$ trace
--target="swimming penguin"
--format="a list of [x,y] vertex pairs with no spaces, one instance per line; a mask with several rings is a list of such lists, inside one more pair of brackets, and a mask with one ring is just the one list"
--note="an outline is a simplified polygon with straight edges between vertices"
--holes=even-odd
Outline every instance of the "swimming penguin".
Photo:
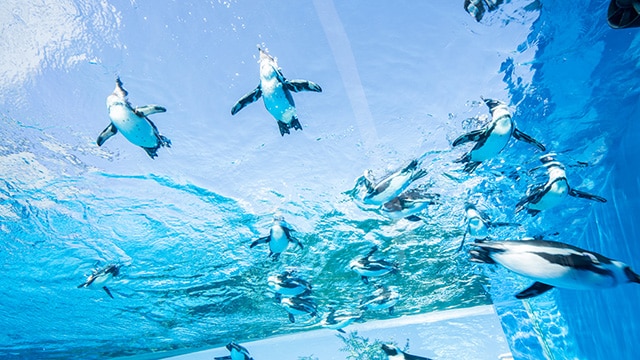
[[365,186],[366,192],[362,200],[364,204],[372,205],[376,205],[380,206],[391,201],[398,196],[413,182],[425,176],[427,171],[418,168],[419,164],[419,160],[413,160],[405,167],[388,175],[380,181],[376,182],[371,170],[366,170],[364,176],[359,179],[357,185],[362,184]]
[[286,80],[277,64],[276,59],[268,54],[260,48],[258,48],[260,55],[259,63],[260,65],[260,83],[253,91],[243,96],[232,108],[231,114],[234,115],[246,106],[256,101],[262,97],[265,106],[272,116],[277,120],[281,135],[290,133],[289,129],[293,128],[297,130],[303,130],[298,119],[294,101],[291,92],[309,91],[322,92],[321,87],[313,82],[305,80]]
[[231,342],[225,346],[230,352],[230,356],[216,357],[215,356],[214,360],[254,360],[250,355],[248,350],[244,347],[234,342]]
[[398,264],[383,260],[373,260],[369,258],[379,249],[374,245],[367,255],[354,259],[350,262],[349,267],[361,276],[362,281],[366,284],[368,284],[368,277],[374,277],[381,276],[391,272],[394,272],[398,270]]
[[338,311],[331,309],[329,313],[323,318],[320,324],[324,327],[343,333],[345,333],[344,328],[352,323],[356,320],[360,319],[361,316],[350,312]]
[[171,147],[171,141],[167,138],[159,134],[158,130],[154,123],[147,117],[152,114],[166,112],[166,108],[156,105],[150,105],[133,108],[127,99],[128,92],[122,87],[122,83],[119,77],[116,80],[116,86],[114,92],[107,97],[107,106],[111,123],[102,131],[97,140],[97,145],[100,146],[107,140],[118,132],[121,132],[126,139],[135,145],[142,147],[152,159],[157,157],[157,150],[161,147]]
[[282,298],[280,303],[285,309],[288,313],[289,320],[291,323],[295,323],[295,315],[303,315],[307,314],[314,318],[317,314],[317,306],[313,300],[313,299],[308,297],[296,296],[297,297]]
[[271,289],[273,289],[276,294],[276,300],[280,301],[283,296],[288,297],[309,295],[312,290],[311,284],[307,281],[301,278],[292,276],[295,271],[289,270],[280,274],[268,276],[268,284]]
[[472,172],[484,161],[492,158],[498,155],[507,144],[511,136],[518,140],[522,140],[539,148],[540,150],[545,151],[546,147],[530,136],[517,129],[511,114],[506,104],[503,101],[481,98],[489,108],[492,115],[492,119],[486,126],[481,129],[475,130],[461,136],[454,140],[453,147],[470,142],[476,142],[471,151],[455,161],[465,163],[464,171],[468,173]]
[[378,288],[374,291],[372,295],[367,296],[361,303],[361,309],[368,310],[373,310],[375,311],[388,309],[389,313],[393,315],[394,307],[400,299],[399,293],[392,287],[378,286]]
[[432,360],[425,357],[422,357],[405,353],[397,348],[395,345],[389,344],[382,344],[382,349],[387,355],[389,360]]
[[417,214],[421,213],[431,205],[438,204],[439,194],[429,193],[415,189],[409,189],[391,200],[391,201],[384,203],[381,209],[382,213],[392,219],[400,219],[404,218],[411,221],[418,221],[422,220]]
[[527,195],[516,204],[516,213],[526,208],[529,214],[533,216],[537,215],[540,211],[548,209],[558,205],[563,202],[568,195],[574,197],[587,199],[604,203],[608,201],[605,198],[574,189],[569,186],[567,179],[564,165],[555,159],[555,154],[551,153],[543,156],[540,159],[547,171],[548,179],[546,183],[532,186],[527,191]]
[[110,264],[102,268],[93,270],[91,275],[89,275],[86,281],[82,284],[78,285],[78,289],[79,288],[87,287],[96,285],[101,286],[104,291],[113,299],[114,298],[111,292],[106,285],[112,278],[118,276],[120,269],[120,265],[116,264]]
[[559,242],[544,240],[522,240],[518,241],[490,241],[472,244],[473,248],[470,252],[472,262],[492,264],[499,264],[514,272],[536,281],[533,285],[517,294],[516,298],[523,299],[537,296],[555,287],[582,290],[608,288],[629,282],[640,283],[640,276],[631,270],[629,266],[621,262],[607,258],[599,254],[578,248],[574,246]]
[[252,243],[249,248],[252,248],[260,244],[268,243],[270,251],[268,257],[274,256],[273,257],[274,262],[279,258],[280,254],[286,250],[290,242],[293,242],[301,248],[299,249],[303,249],[303,246],[300,241],[291,234],[295,230],[286,222],[282,216],[275,216],[273,224],[270,230],[270,234],[268,236],[262,237]]
[[457,251],[461,250],[468,234],[475,242],[479,242],[487,240],[489,236],[488,233],[488,228],[492,227],[511,226],[519,226],[521,224],[505,222],[492,222],[484,213],[477,209],[475,205],[469,203],[465,205],[466,221],[466,230],[461,243]]

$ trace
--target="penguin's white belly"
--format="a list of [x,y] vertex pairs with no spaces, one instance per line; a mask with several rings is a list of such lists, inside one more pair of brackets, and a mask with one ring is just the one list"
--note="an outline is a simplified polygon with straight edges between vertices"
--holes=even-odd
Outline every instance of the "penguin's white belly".
[[393,269],[389,268],[382,268],[370,269],[359,267],[354,267],[354,271],[358,273],[358,274],[362,276],[373,277],[380,276],[389,273]]
[[382,191],[374,195],[365,197],[364,202],[368,204],[375,205],[382,205],[385,203],[390,201],[404,191],[409,184],[412,175],[408,174],[406,175],[397,175],[385,181],[388,182],[388,186]]
[[494,260],[510,270],[533,280],[557,287],[571,289],[584,290],[615,286],[616,282],[613,277],[600,274],[586,270],[581,270],[566,266],[551,263],[547,260],[533,253],[519,252],[508,252],[504,253],[496,253],[491,256]]
[[93,286],[101,287],[110,282],[110,281],[112,277],[108,274],[102,274],[104,275],[99,275],[95,277],[95,278],[91,284]]
[[290,101],[287,97],[284,89],[282,83],[274,79],[266,81],[264,79],[261,83],[262,95],[265,106],[268,111],[275,119],[285,123],[290,124],[293,119],[298,117],[295,106]]
[[142,147],[153,148],[157,147],[158,141],[153,127],[145,118],[141,118],[125,106],[111,106],[109,109],[109,116],[112,122],[121,134],[132,143]]
[[566,197],[568,193],[568,185],[566,181],[557,181],[552,184],[550,190],[536,203],[530,203],[528,207],[534,210],[543,210],[551,208],[556,206],[563,202]]
[[479,148],[471,151],[471,160],[479,162],[493,158],[498,155],[507,144],[511,136],[512,127],[510,118],[504,117],[503,119],[499,120],[486,140],[483,145]]
[[286,234],[282,228],[278,226],[273,226],[271,232],[271,239],[269,242],[270,249],[272,253],[277,254],[284,252],[287,249],[289,241]]

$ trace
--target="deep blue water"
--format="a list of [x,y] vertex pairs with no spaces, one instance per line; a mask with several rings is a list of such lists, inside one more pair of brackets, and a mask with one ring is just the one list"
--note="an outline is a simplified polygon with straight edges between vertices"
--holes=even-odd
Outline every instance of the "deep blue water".
[[[314,317],[291,324],[266,287],[266,277],[290,267],[312,282],[320,313],[330,306],[353,308],[372,290],[347,268],[349,261],[377,244],[384,256],[400,263],[400,272],[376,279],[373,283],[397,286],[403,296],[394,313],[370,312],[364,318],[369,320],[495,303],[516,358],[635,359],[640,320],[635,308],[640,298],[640,285],[625,285],[602,291],[555,290],[533,300],[514,301],[512,296],[530,283],[502,269],[471,264],[465,252],[455,253],[464,232],[464,202],[472,200],[499,221],[518,221],[522,227],[497,229],[495,238],[518,238],[541,235],[599,252],[640,270],[637,218],[640,205],[637,140],[640,135],[637,81],[640,54],[638,29],[612,30],[605,23],[605,1],[510,1],[478,23],[465,12],[460,1],[346,3],[332,2],[126,2],[45,1],[37,4],[11,0],[0,3],[0,118],[0,259],[3,271],[0,290],[0,358],[103,358],[177,349],[193,349],[319,328]],[[488,112],[480,96],[507,101],[519,127],[560,155],[572,186],[607,197],[607,204],[575,199],[533,218],[514,214],[514,205],[537,176],[526,171],[538,165],[539,150],[513,140],[500,155],[467,177],[454,162],[465,150],[451,147],[453,138],[486,122]],[[429,208],[421,221],[394,220],[359,206],[350,195],[356,180],[369,168],[379,177],[421,156],[428,175],[414,185],[441,195],[441,204]],[[231,117],[231,105],[258,84],[257,45],[269,49],[288,78],[310,79],[323,87],[323,93],[294,93],[303,130],[281,137],[275,122],[259,102]],[[174,146],[160,149],[155,160],[117,134],[100,148],[94,140],[109,122],[104,100],[113,91],[116,75],[121,77],[133,105],[161,104],[168,112],[150,117]],[[248,248],[252,241],[266,234],[276,212],[295,227],[305,249],[289,249],[276,263],[268,259],[266,247]],[[77,289],[95,267],[111,262],[123,264],[122,273],[110,286],[114,300],[100,290]]]

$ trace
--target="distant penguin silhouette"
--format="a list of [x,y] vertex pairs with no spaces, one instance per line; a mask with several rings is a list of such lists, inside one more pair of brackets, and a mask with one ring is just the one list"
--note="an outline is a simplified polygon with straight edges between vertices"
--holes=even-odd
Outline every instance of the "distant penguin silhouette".
[[260,83],[253,91],[243,96],[232,108],[231,114],[234,115],[246,106],[256,101],[262,97],[265,107],[276,120],[278,124],[281,135],[290,133],[289,129],[303,130],[299,121],[295,104],[291,92],[309,91],[318,92],[322,92],[321,87],[313,82],[305,80],[286,80],[277,64],[276,59],[259,47],[260,58],[259,60],[260,70]]
[[118,277],[120,270],[120,265],[116,264],[110,264],[102,268],[94,269],[91,275],[89,275],[86,281],[78,286],[78,288],[85,288],[95,286],[100,286],[112,299],[114,298],[110,290],[106,285],[108,283],[112,280],[113,277]]
[[270,251],[268,257],[273,256],[274,261],[278,259],[281,253],[287,249],[289,242],[293,242],[299,246],[302,250],[303,246],[302,243],[296,238],[292,234],[295,230],[286,222],[282,216],[275,216],[273,224],[270,230],[270,234],[268,236],[262,237],[252,243],[249,248],[251,248],[264,243],[269,244]]
[[508,240],[506,241],[490,241],[472,244],[473,249],[469,251],[473,262],[492,264],[499,264],[512,271],[535,281],[533,285],[517,294],[516,298],[523,299],[537,296],[555,287],[580,290],[609,288],[626,283],[640,283],[640,276],[633,271],[629,266],[619,261],[610,259],[597,253],[585,250],[565,243],[543,240]]
[[374,277],[381,276],[398,270],[398,265],[394,262],[390,262],[382,259],[376,260],[371,259],[373,254],[378,251],[378,246],[373,246],[371,250],[363,257],[356,258],[350,262],[349,267],[361,276],[362,281],[366,284],[368,284],[368,277]]
[[470,173],[474,171],[482,162],[493,158],[497,156],[507,144],[512,135],[515,139],[524,141],[533,145],[543,151],[547,148],[536,140],[518,129],[506,104],[502,101],[482,98],[490,110],[492,115],[492,119],[486,126],[481,129],[475,130],[460,136],[452,142],[453,147],[470,142],[475,142],[474,147],[466,154],[455,161],[465,163],[464,171]]
[[147,116],[157,113],[166,112],[166,108],[156,105],[150,105],[133,108],[127,99],[128,92],[123,88],[120,78],[117,78],[114,92],[107,97],[107,106],[111,123],[102,131],[97,140],[97,145],[100,146],[107,140],[119,132],[130,142],[135,145],[142,147],[152,159],[157,157],[157,150],[161,147],[171,147],[171,141],[167,138],[161,135],[153,122]]
[[332,308],[322,320],[320,324],[324,327],[337,331],[341,333],[345,333],[344,328],[352,323],[356,320],[360,319],[362,316],[350,312],[337,310]]
[[282,296],[288,297],[309,295],[312,291],[312,287],[310,283],[302,278],[293,276],[294,272],[292,269],[276,275],[272,275],[268,277],[268,286],[276,292],[276,300],[280,301]]
[[403,218],[412,221],[419,221],[423,219],[418,215],[427,209],[431,205],[437,205],[440,197],[440,194],[430,193],[416,189],[409,189],[399,195],[388,202],[384,203],[381,209],[382,213],[392,219],[401,219]]
[[463,247],[467,235],[472,238],[475,242],[479,242],[489,239],[488,229],[492,227],[511,226],[519,226],[521,224],[505,222],[492,222],[484,213],[477,209],[475,205],[469,203],[465,205],[466,223],[466,230],[461,243],[457,251],[460,251]]
[[399,349],[394,345],[390,344],[382,344],[382,349],[388,357],[389,360],[431,360],[431,359],[414,355],[409,354],[404,352]]
[[254,360],[250,355],[248,350],[244,347],[240,345],[235,342],[231,342],[225,346],[230,352],[230,356],[216,357],[215,356],[214,360]]
[[377,286],[376,290],[370,295],[364,298],[361,303],[360,308],[364,310],[371,310],[375,311],[380,310],[388,310],[389,314],[393,314],[394,308],[400,299],[400,294],[392,287],[381,286]]
[[285,309],[288,313],[289,320],[291,323],[295,323],[295,316],[300,315],[309,315],[314,318],[317,314],[317,306],[315,302],[312,298],[303,296],[294,296],[296,297],[282,298],[280,303]]
[[371,170],[367,170],[363,176],[358,181],[356,185],[364,185],[366,192],[362,198],[362,202],[369,205],[376,205],[380,206],[391,201],[398,196],[413,182],[423,177],[427,174],[425,170],[419,168],[419,160],[412,160],[407,166],[384,177],[382,180],[378,181],[374,178]]
[[604,203],[608,201],[605,198],[587,193],[576,189],[571,188],[567,180],[564,165],[555,159],[555,154],[551,153],[543,156],[540,159],[547,171],[548,179],[545,184],[538,184],[529,188],[526,196],[519,201],[516,205],[516,214],[525,208],[530,215],[535,216],[541,211],[557,206],[565,200],[567,196],[587,199]]

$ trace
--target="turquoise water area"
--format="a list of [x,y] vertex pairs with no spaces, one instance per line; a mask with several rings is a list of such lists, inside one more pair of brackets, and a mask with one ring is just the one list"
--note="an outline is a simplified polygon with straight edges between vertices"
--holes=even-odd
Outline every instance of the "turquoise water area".
[[[208,348],[319,329],[321,319],[332,307],[357,311],[362,301],[379,286],[394,286],[402,297],[393,310],[364,310],[362,322],[493,304],[515,359],[634,359],[638,346],[640,285],[625,285],[602,291],[555,290],[523,302],[512,297],[531,282],[498,267],[470,263],[467,251],[457,251],[465,231],[465,202],[473,202],[496,221],[521,224],[493,229],[490,236],[501,239],[539,236],[592,250],[640,269],[637,218],[640,208],[640,183],[637,168],[639,30],[612,30],[606,25],[606,1],[511,0],[478,22],[463,10],[464,1],[438,0],[425,2],[243,1],[171,2],[61,0],[33,2],[6,0],[0,4],[0,259],[0,358],[99,358],[148,355],[161,358],[164,351]],[[604,204],[574,198],[535,217],[513,211],[529,185],[542,181],[541,173],[531,171],[544,153],[513,138],[501,153],[468,176],[456,162],[469,147],[452,147],[453,139],[488,122],[490,113],[480,97],[499,99],[507,103],[519,128],[545,144],[566,166],[571,186],[607,198]],[[418,158],[427,174],[411,186],[439,196],[438,202],[420,213],[421,220],[394,219],[357,201],[356,181],[369,168],[378,179]],[[323,91],[294,93],[302,129],[280,137],[277,124],[259,101],[231,116],[232,104],[258,84],[258,45],[276,57],[287,79],[308,79],[322,86]],[[133,105],[159,104],[168,110],[150,117],[173,146],[159,149],[155,160],[118,134],[98,148],[95,138],[110,123],[105,103],[119,75]],[[318,317],[303,315],[292,324],[267,285],[267,277],[288,269],[312,283]],[[269,258],[267,246],[249,247],[253,241],[268,234],[274,214],[282,215],[294,228],[303,248],[290,247],[276,262]],[[378,256],[398,263],[399,271],[363,282],[349,267],[349,261],[366,254],[376,244]],[[100,289],[78,288],[96,268],[120,263],[120,273],[108,286],[114,299]],[[434,346],[428,356],[447,359],[452,349]]]

